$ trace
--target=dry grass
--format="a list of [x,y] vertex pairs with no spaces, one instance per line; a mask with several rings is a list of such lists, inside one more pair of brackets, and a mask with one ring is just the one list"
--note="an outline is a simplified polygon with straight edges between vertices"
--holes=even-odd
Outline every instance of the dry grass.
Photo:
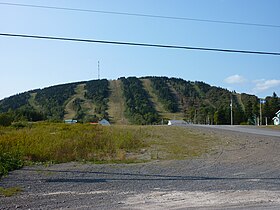
[[144,152],[140,150],[140,153],[134,154],[136,158],[149,161],[157,159],[161,160],[184,159],[196,157],[202,155],[216,149],[217,145],[221,144],[221,141],[215,137],[204,132],[185,127],[169,126],[113,126],[119,129],[127,129],[141,137],[148,147],[145,148]]
[[189,129],[185,127],[167,126],[152,126],[147,128],[146,132],[150,135],[146,140],[150,143],[151,147],[151,155],[152,159],[165,159],[169,160],[174,159],[183,159],[190,158],[201,155],[210,151],[218,144],[219,144],[219,140],[210,136],[205,133],[203,133]]
[[21,129],[11,128],[0,128],[0,175],[6,174],[8,170],[13,170],[22,166],[22,162],[52,162],[56,163],[74,161],[88,161],[96,163],[118,162],[125,163],[149,161],[156,159],[168,160],[175,159],[184,159],[199,156],[210,151],[218,145],[220,141],[206,134],[185,127],[167,126],[123,126],[119,125],[113,126],[96,126],[85,124],[76,124],[72,125],[49,123],[36,123]]
[[128,124],[128,120],[125,118],[124,113],[125,107],[125,103],[124,99],[122,95],[121,80],[113,80],[111,81],[110,82],[110,89],[111,93],[109,97],[108,108],[108,112],[110,117],[111,117],[110,121],[113,123],[121,125]]
[[57,163],[61,162],[78,161],[89,161],[98,162],[103,161],[107,162],[114,161],[126,161],[133,158],[126,158],[126,153],[135,152],[147,146],[143,139],[145,139],[141,132],[141,129],[132,130],[128,127],[123,128],[119,128],[112,126],[106,127],[81,124],[69,125],[65,124],[45,123],[36,123],[20,129],[11,127],[7,128],[0,128],[0,176],[7,173],[7,171],[16,169],[21,166],[22,161],[29,162],[53,162]]

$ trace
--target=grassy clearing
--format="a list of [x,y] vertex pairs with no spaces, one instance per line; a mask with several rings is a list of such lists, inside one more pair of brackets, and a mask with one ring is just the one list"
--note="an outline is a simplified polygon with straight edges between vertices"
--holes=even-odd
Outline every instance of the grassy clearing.
[[145,140],[150,143],[151,157],[153,159],[161,159],[165,160],[180,159],[184,159],[196,157],[209,152],[215,149],[220,142],[220,140],[198,131],[195,131],[185,127],[167,126],[149,126],[146,131],[150,136]]
[[65,112],[66,114],[64,115],[64,119],[74,119],[77,114],[75,110],[73,108],[73,101],[76,99],[81,98],[79,99],[84,99],[85,89],[84,90],[85,84],[80,84],[78,85],[77,86],[75,90],[76,94],[72,96],[68,102],[67,104],[66,102],[65,108]]
[[151,98],[151,100],[155,106],[156,109],[160,114],[168,112],[164,109],[164,108],[162,104],[163,103],[160,103],[158,98],[156,94],[153,91],[153,89],[151,85],[151,81],[148,79],[141,79],[143,85],[146,90],[150,96]]
[[174,113],[173,113],[166,111],[162,104],[159,100],[157,96],[153,91],[153,89],[151,85],[151,81],[148,79],[144,79],[140,80],[142,81],[144,87],[149,94],[151,98],[151,100],[155,106],[156,110],[158,111],[161,117],[161,118],[168,119],[175,119],[180,120],[184,119],[184,114],[180,112]]
[[108,108],[108,112],[110,117],[111,117],[110,121],[116,124],[124,125],[125,124],[129,124],[127,119],[125,118],[124,114],[125,106],[125,102],[122,94],[121,81],[119,80],[111,80],[109,84],[110,84],[110,89],[111,93],[109,97]]
[[25,163],[35,162],[56,163],[75,161],[89,161],[95,163],[126,163],[146,161],[157,159],[167,160],[174,159],[184,159],[199,156],[212,150],[217,144],[218,140],[200,132],[181,127],[157,126],[110,126],[106,127],[81,124],[68,125],[66,124],[44,123],[36,123],[20,129],[14,127],[0,128],[0,176],[5,174],[9,171],[19,168]]
[[16,187],[6,188],[0,187],[0,196],[9,197],[13,196],[23,191],[22,190],[20,187]]
[[35,99],[37,94],[38,93],[31,93],[30,96],[31,96],[29,100],[29,104],[37,111],[41,110],[40,109],[40,106],[37,104]]

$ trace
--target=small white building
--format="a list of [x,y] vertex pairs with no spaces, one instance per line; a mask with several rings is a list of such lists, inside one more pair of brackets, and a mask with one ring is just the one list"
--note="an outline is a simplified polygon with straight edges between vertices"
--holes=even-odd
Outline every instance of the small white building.
[[274,121],[274,125],[280,125],[280,109],[277,113],[276,111],[276,118],[275,116],[272,120]]
[[69,119],[63,121],[67,124],[74,124],[78,122],[77,120]]
[[109,126],[110,124],[108,120],[104,119],[103,119],[99,121],[98,120],[98,124],[106,126]]
[[183,120],[169,120],[168,123],[168,125],[185,125],[188,123]]

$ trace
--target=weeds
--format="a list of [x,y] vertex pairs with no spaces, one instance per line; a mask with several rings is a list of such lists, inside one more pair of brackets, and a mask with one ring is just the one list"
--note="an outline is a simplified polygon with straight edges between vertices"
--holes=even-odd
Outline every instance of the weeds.
[[143,140],[143,136],[137,130],[133,130],[122,127],[123,128],[113,127],[114,126],[107,127],[87,125],[78,124],[72,125],[49,123],[39,123],[31,126],[18,128],[19,127],[0,128],[0,176],[7,174],[8,171],[20,168],[23,164],[23,162],[52,162],[57,163],[73,161],[122,161],[126,160],[126,152],[138,150],[148,145]]
[[1,195],[5,197],[10,197],[19,193],[23,191],[22,190],[20,187],[16,187],[6,188],[0,187],[0,197]]
[[0,147],[0,177],[7,174],[9,171],[21,168],[23,166],[23,162],[19,153],[17,152],[3,152],[3,151]]
[[151,126],[97,126],[82,124],[77,124],[71,125],[59,123],[36,123],[29,126],[18,128],[18,126],[0,127],[0,177],[6,174],[10,171],[21,167],[25,164],[37,162],[49,164],[50,163],[58,163],[74,161],[101,163],[122,163],[141,162],[156,159],[183,159],[198,156],[203,154],[214,148],[218,141],[210,137],[183,127]]

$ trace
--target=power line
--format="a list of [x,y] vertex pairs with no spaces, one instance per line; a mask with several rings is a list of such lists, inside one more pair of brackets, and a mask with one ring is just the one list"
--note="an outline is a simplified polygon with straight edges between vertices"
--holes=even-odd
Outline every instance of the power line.
[[230,49],[214,48],[197,47],[185,46],[173,45],[151,44],[147,43],[125,42],[116,41],[100,40],[87,39],[73,38],[60,37],[46,36],[30,35],[22,34],[0,33],[0,36],[11,37],[25,38],[38,39],[52,40],[63,41],[82,42],[91,43],[107,44],[116,45],[123,45],[132,46],[147,47],[162,48],[177,49],[190,50],[209,51],[231,53],[251,54],[268,55],[280,56],[280,52],[271,52],[259,51],[237,50]]
[[156,15],[146,14],[136,13],[118,12],[112,11],[96,10],[86,9],[72,8],[64,7],[48,6],[29,4],[22,4],[14,3],[0,2],[0,5],[14,6],[25,7],[35,8],[50,9],[61,10],[72,11],[83,12],[96,13],[105,14],[118,15],[131,16],[149,18],[154,18],[167,19],[176,20],[189,21],[204,22],[211,23],[226,24],[241,25],[248,26],[267,27],[276,28],[280,28],[280,25],[267,24],[253,23],[244,22],[228,21],[219,20],[203,19],[184,17],[168,16],[160,15]]

